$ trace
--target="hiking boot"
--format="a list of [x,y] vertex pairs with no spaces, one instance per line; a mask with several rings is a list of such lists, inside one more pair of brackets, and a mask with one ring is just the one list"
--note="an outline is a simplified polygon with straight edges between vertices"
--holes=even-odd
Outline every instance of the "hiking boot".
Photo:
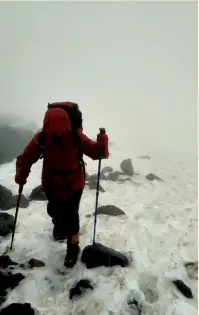
[[67,251],[66,256],[64,262],[64,266],[68,268],[71,268],[77,263],[78,257],[80,250],[79,244],[78,243],[76,244],[71,244],[67,246]]
[[67,236],[65,232],[58,224],[54,224],[53,232],[53,236],[55,241],[59,241],[62,242],[66,240]]

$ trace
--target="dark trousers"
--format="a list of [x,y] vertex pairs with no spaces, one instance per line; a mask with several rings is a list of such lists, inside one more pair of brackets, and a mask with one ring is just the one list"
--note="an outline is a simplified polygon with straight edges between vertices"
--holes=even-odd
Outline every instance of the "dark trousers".
[[57,229],[60,229],[60,232],[63,233],[68,236],[72,236],[73,235],[79,233],[80,226],[79,223],[79,207],[83,191],[83,189],[79,190],[77,190],[62,200],[53,201],[49,200],[47,207],[47,211],[49,215],[53,220],[52,220],[55,225]]

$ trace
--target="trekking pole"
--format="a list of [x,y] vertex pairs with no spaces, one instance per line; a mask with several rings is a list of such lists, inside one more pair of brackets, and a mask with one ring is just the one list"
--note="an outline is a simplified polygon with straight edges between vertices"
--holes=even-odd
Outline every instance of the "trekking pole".
[[[101,167],[102,151],[101,149],[103,148],[99,148],[99,154],[98,171],[97,181],[96,196],[95,210],[94,217],[94,225],[93,242],[93,246],[95,243],[96,233],[97,217],[98,206],[99,190],[100,179]],[[100,128],[100,134],[105,134],[105,130],[104,128]]]
[[17,219],[19,207],[22,193],[23,189],[23,185],[20,185],[19,187],[18,196],[16,209],[15,216],[14,225],[13,229],[11,242],[10,249],[11,251],[12,249],[12,248],[14,240],[15,231]]

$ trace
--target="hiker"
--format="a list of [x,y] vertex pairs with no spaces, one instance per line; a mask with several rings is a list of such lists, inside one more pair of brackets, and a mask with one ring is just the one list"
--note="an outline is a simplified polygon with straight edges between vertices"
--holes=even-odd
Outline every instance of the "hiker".
[[48,200],[47,211],[54,225],[53,234],[55,240],[59,241],[67,239],[67,250],[64,265],[67,267],[73,267],[76,263],[80,251],[79,242],[79,206],[85,183],[85,164],[83,160],[83,153],[94,160],[99,159],[99,153],[102,159],[108,158],[109,154],[108,149],[108,137],[104,128],[100,128],[100,132],[97,136],[97,142],[93,141],[86,136],[83,132],[82,121],[82,114],[77,104],[69,102],[57,102],[49,104],[44,118],[42,131],[37,132],[25,149],[24,152],[17,157],[15,181],[18,185],[25,185],[33,163],[37,162],[39,158],[43,158],[42,179],[42,186]]

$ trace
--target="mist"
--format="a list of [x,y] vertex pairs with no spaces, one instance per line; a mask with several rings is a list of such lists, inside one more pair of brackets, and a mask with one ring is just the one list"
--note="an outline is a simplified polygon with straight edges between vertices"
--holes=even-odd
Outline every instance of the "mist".
[[99,127],[105,127],[111,140],[119,145],[146,153],[151,149],[158,150],[165,149],[196,154],[197,148],[197,2],[157,2],[51,2],[5,2],[0,3],[0,32],[1,40],[0,77],[1,97],[0,115],[12,115],[14,121],[21,120],[34,121],[41,127],[43,118],[48,102],[67,100],[77,102],[83,113],[84,130],[92,139],[98,132]]

